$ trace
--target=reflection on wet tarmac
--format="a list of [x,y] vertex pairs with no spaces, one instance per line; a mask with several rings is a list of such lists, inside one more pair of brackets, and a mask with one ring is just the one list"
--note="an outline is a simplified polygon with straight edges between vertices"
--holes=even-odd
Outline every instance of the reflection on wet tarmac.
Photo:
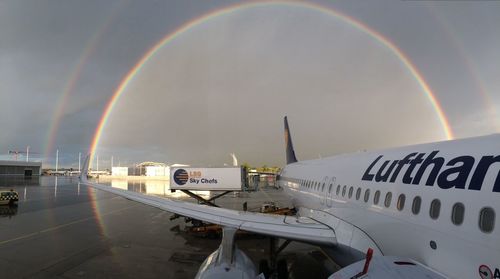
[[[170,220],[172,214],[81,185],[76,177],[43,177],[39,179],[26,181],[22,179],[1,179],[3,188],[12,188],[20,193],[19,207],[0,209],[0,270],[9,270],[11,278],[31,277],[44,278],[62,277],[69,278],[193,278],[204,259],[220,245],[220,239],[209,239],[187,234],[184,229],[186,225],[182,218]],[[311,269],[322,278],[326,274],[332,274],[331,266],[323,255],[316,248],[304,244],[292,243],[281,255],[288,260],[290,271],[290,278],[311,278]],[[258,208],[260,203],[271,200],[282,206],[288,206],[288,201],[279,190],[269,189],[262,192],[242,194],[238,197],[230,195],[217,200],[217,204],[227,208],[240,209],[243,202],[249,202],[249,208]],[[117,182],[109,181],[108,185],[138,192],[188,200],[193,200],[176,191],[179,196],[171,195],[167,182],[155,181],[142,181]],[[242,238],[237,240],[237,245],[257,264],[261,259],[266,258],[269,245],[269,238]]]
[[[188,196],[182,192],[178,191],[172,192],[170,189],[170,184],[169,180],[156,180],[152,178],[143,177],[145,179],[138,179],[136,178],[129,180],[121,178],[104,178],[100,177],[102,178],[96,179],[96,182],[116,188],[131,191],[147,194],[157,195],[172,198],[188,198]],[[211,196],[210,191],[191,191],[194,193],[202,197],[206,198]]]
[[19,176],[4,176],[0,175],[0,188],[5,188],[17,186],[36,186],[40,185],[40,179],[42,179],[38,176],[29,177]]
[[58,182],[58,178],[56,175],[54,182],[54,197],[57,197],[57,192]]
[[18,210],[17,211],[18,206],[16,205],[0,205],[0,217],[6,217],[10,218],[15,215],[16,215]]

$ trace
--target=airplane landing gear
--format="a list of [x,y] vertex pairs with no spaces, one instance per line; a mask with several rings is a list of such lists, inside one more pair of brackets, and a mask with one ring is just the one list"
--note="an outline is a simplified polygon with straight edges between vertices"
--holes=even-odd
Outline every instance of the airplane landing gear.
[[279,239],[271,236],[270,241],[270,246],[269,265],[267,260],[261,260],[259,264],[259,273],[263,273],[266,279],[273,278],[280,279],[284,279],[288,278],[288,267],[286,259],[278,259],[278,255],[291,243],[291,240],[286,240],[279,246]]

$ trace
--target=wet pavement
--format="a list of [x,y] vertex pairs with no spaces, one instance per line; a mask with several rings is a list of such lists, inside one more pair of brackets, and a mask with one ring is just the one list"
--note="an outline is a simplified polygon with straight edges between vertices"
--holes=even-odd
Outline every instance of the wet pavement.
[[[1,177],[0,182],[0,189],[13,189],[18,191],[20,200],[17,207],[0,206],[0,278],[193,278],[204,259],[218,247],[220,240],[202,238],[184,233],[184,219],[169,220],[172,214],[107,193],[79,185],[77,177],[44,177],[28,180]],[[280,255],[288,260],[291,278],[310,278],[311,270],[316,274],[315,278],[324,278],[333,272],[333,263],[326,259],[318,249],[305,244],[293,243]],[[257,209],[262,202],[273,201],[282,206],[290,206],[288,200],[281,191],[274,189],[268,189],[252,193],[243,193],[237,197],[233,194],[217,200],[217,204],[228,208],[241,209],[243,202],[248,201],[248,209]],[[193,200],[177,193],[171,196],[164,182],[141,181],[127,182],[99,181],[103,183],[135,191],[180,199]],[[245,237],[237,240],[237,245],[258,265],[259,260],[267,257],[269,241],[266,237]]]

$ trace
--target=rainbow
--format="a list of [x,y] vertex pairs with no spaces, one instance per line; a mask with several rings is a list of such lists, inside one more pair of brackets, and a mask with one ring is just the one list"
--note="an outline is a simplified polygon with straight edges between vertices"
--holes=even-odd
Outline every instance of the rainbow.
[[97,39],[91,39],[89,46],[84,49],[83,54],[77,62],[72,72],[68,81],[65,85],[62,94],[57,103],[56,108],[52,116],[51,125],[49,128],[49,130],[46,141],[46,147],[44,153],[44,158],[49,158],[55,144],[55,140],[57,133],[58,128],[60,124],[65,108],[67,107],[70,94],[74,91],[75,86],[80,76],[85,63],[95,48],[95,42],[97,42]]
[[233,5],[212,11],[188,22],[169,34],[157,43],[150,49],[143,56],[127,74],[120,84],[107,104],[95,131],[90,150],[90,162],[92,162],[105,126],[112,111],[117,102],[129,84],[151,58],[164,46],[182,34],[199,25],[207,22],[214,18],[230,14],[245,9],[267,6],[282,6],[304,8],[309,9],[335,17],[349,24],[364,33],[372,37],[398,57],[402,64],[406,67],[423,91],[433,107],[441,125],[446,139],[453,139],[453,135],[452,130],[440,104],[430,88],[423,78],[421,73],[417,69],[408,57],[392,42],[377,31],[372,29],[364,23],[330,8],[322,6],[318,4],[299,2],[268,1],[253,2]]
[[499,115],[494,105],[494,102],[491,97],[487,92],[484,81],[477,71],[477,67],[467,54],[462,43],[461,44],[453,28],[448,21],[443,20],[436,9],[433,9],[429,6],[425,5],[423,6],[427,7],[430,13],[440,25],[442,28],[443,32],[451,42],[458,54],[462,59],[465,65],[467,72],[473,81],[479,96],[481,97],[482,103],[486,110],[492,120],[492,125],[496,132],[500,132],[500,123],[496,120],[499,119]]

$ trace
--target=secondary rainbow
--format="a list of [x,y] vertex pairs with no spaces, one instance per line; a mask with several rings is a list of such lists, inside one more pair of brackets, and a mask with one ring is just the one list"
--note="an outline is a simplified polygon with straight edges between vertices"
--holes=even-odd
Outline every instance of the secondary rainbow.
[[498,121],[499,115],[495,107],[494,102],[491,97],[487,92],[484,82],[477,69],[477,67],[466,51],[463,45],[458,38],[454,28],[448,21],[444,20],[437,10],[427,5],[423,5],[428,8],[430,13],[439,24],[442,27],[443,33],[450,42],[465,65],[464,69],[466,70],[469,77],[474,83],[475,88],[474,92],[477,92],[481,99],[482,103],[486,110],[491,120],[491,124],[496,132],[500,132],[500,124]]
[[64,112],[68,105],[70,95],[74,92],[82,74],[84,68],[90,58],[95,52],[99,43],[107,32],[115,18],[124,7],[125,5],[120,3],[117,7],[112,10],[110,14],[97,30],[90,38],[84,48],[82,53],[75,63],[73,67],[68,80],[64,86],[63,91],[56,104],[56,108],[54,111],[46,139],[44,154],[44,158],[50,158],[55,154],[52,154],[54,147],[59,126],[63,117]]
[[96,129],[90,149],[90,162],[92,162],[106,123],[115,105],[129,84],[146,63],[164,46],[183,33],[200,24],[207,22],[212,19],[221,16],[246,9],[268,6],[278,6],[295,7],[309,9],[335,17],[347,23],[370,36],[390,50],[396,55],[408,70],[424,92],[434,109],[441,125],[446,139],[453,139],[453,134],[449,123],[440,104],[421,74],[406,55],[393,43],[378,32],[372,29],[363,23],[349,16],[327,7],[322,6],[318,4],[298,2],[268,1],[259,1],[228,6],[205,14],[186,23],[176,30],[165,37],[153,46],[135,65],[127,74],[120,84],[107,104]]

